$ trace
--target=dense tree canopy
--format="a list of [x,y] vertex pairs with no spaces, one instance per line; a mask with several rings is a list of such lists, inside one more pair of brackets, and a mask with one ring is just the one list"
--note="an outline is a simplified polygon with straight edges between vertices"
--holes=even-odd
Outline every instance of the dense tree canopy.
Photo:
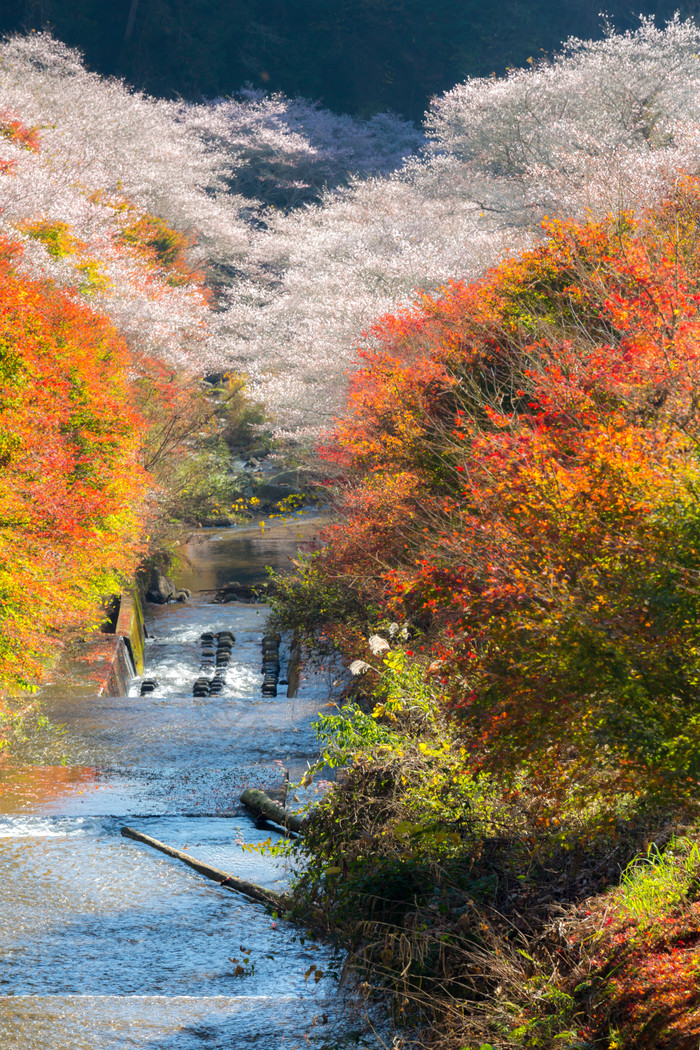
[[[633,32],[567,43],[558,55],[496,77],[466,80],[433,100],[421,132],[404,119],[385,113],[362,119],[335,114],[317,103],[249,89],[235,97],[211,103],[158,100],[88,70],[79,53],[46,32],[15,36],[0,44],[0,235],[22,247],[13,255],[12,272],[108,319],[128,346],[130,379],[168,385],[178,369],[195,376],[232,369],[245,375],[281,431],[316,433],[344,408],[356,347],[378,316],[412,302],[417,291],[435,295],[453,278],[469,281],[541,240],[543,217],[582,219],[654,207],[677,192],[679,174],[700,171],[700,30],[692,21],[672,20],[665,28],[645,19]],[[137,19],[150,9],[144,1],[132,8]],[[381,349],[383,336],[375,327],[370,336]]]
[[642,218],[623,213],[592,224],[548,223],[546,244],[501,266],[475,284],[456,282],[409,310],[385,317],[372,331],[375,343],[351,383],[350,413],[337,423],[323,454],[339,474],[338,523],[327,527],[300,594],[304,618],[346,632],[358,610],[360,631],[384,618],[408,623],[434,659],[429,668],[465,726],[470,744],[489,762],[525,756],[537,762],[574,742],[587,761],[614,752],[622,769],[647,765],[666,777],[696,776],[698,512],[698,232],[700,196],[697,180],[680,181],[672,197]]
[[[190,0],[118,0],[108,5],[96,0],[5,0],[0,11],[0,32],[51,27],[61,39],[84,50],[91,67],[103,74],[117,74],[154,94],[192,98],[215,97],[236,91],[247,81],[256,87],[319,99],[334,110],[367,115],[389,108],[420,121],[431,95],[444,91],[466,76],[501,75],[508,65],[524,65],[541,50],[554,51],[568,35],[599,36],[601,31],[600,7],[585,0],[532,0],[525,4],[510,0],[485,4],[471,0],[281,0]],[[663,0],[646,0],[634,5],[624,0],[614,0],[603,7],[618,29],[631,28],[640,12],[668,18],[680,7],[683,14],[696,14],[696,0],[680,4]]]

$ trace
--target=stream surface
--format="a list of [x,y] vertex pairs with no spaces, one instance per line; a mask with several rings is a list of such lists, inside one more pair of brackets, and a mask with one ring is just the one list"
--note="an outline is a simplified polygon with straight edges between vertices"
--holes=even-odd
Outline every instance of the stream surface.
[[[187,545],[177,583],[194,591],[186,605],[147,606],[146,675],[159,684],[151,696],[139,696],[141,679],[135,679],[127,697],[86,697],[57,680],[41,707],[56,728],[35,728],[3,769],[0,809],[0,1047],[9,1050],[88,1050],[128,1047],[174,1050],[370,1046],[379,1045],[361,1011],[350,1011],[334,977],[341,966],[328,947],[311,941],[299,930],[160,853],[120,836],[125,823],[230,873],[274,889],[283,888],[289,875],[286,861],[243,848],[278,834],[258,827],[237,801],[243,787],[281,788],[286,768],[294,782],[317,750],[311,722],[328,698],[328,673],[304,673],[298,697],[262,698],[261,641],[267,609],[259,604],[215,604],[203,593],[233,579],[249,583],[264,577],[264,565],[285,568],[309,522],[294,522],[260,530],[201,530]],[[201,633],[226,630],[237,636],[222,695],[194,699],[191,686],[201,672]]]

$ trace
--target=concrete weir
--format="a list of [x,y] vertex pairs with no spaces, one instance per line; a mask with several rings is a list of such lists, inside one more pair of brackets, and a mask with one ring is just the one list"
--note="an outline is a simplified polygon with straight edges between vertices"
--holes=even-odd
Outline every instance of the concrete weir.
[[131,591],[124,592],[119,599],[119,607],[113,629],[110,621],[108,630],[102,633],[102,638],[108,638],[106,658],[111,666],[106,678],[106,683],[100,695],[123,696],[128,694],[130,683],[135,674],[142,675],[144,664],[144,645],[145,637],[143,608],[138,590],[134,587]]
[[143,608],[138,590],[135,585],[105,605],[105,619],[101,629],[73,643],[61,655],[47,682],[41,688],[41,697],[71,692],[77,696],[106,696],[123,697],[128,695],[130,682],[143,671],[145,633]]

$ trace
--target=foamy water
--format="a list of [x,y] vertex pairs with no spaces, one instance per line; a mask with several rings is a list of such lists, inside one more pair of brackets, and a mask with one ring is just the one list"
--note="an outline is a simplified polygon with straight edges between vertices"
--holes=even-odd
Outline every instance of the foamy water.
[[[46,715],[66,728],[63,735],[38,729],[7,766],[0,808],[0,1046],[5,1050],[97,1050],[120,1047],[184,1050],[328,1048],[344,1043],[375,1048],[380,1045],[362,1013],[349,1014],[336,980],[341,964],[330,949],[269,912],[202,877],[181,863],[119,835],[126,823],[220,869],[277,890],[285,888],[290,873],[287,860],[251,849],[281,836],[269,828],[259,828],[238,801],[243,786],[281,787],[287,770],[297,779],[315,755],[313,720],[327,699],[328,671],[307,673],[298,699],[261,697],[261,641],[266,609],[251,605],[216,605],[196,594],[188,604],[149,608],[145,676],[158,680],[156,693],[140,696],[141,678],[134,681],[127,698],[56,696],[46,701]],[[201,672],[201,633],[232,630],[236,637],[221,696],[192,697],[192,684]],[[207,541],[216,549],[216,573],[225,574],[222,550],[235,551],[234,537],[198,537],[196,562],[206,564]],[[276,533],[269,560],[286,561],[291,539]],[[265,560],[264,538],[255,536],[258,563]],[[243,552],[249,569],[252,539],[248,534]],[[237,576],[236,564],[228,565],[227,579]]]
[[68,819],[68,818],[52,821],[42,818],[29,818],[21,820],[14,820],[10,818],[0,818],[0,839],[45,838],[60,838],[84,834],[87,830],[84,826],[85,822],[83,818]]

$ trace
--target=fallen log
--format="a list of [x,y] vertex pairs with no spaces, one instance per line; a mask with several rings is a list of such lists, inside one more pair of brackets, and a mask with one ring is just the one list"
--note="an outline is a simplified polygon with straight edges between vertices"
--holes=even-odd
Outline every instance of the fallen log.
[[120,835],[144,844],[182,861],[200,874],[216,882],[223,887],[240,893],[250,899],[273,907],[282,912],[289,910],[290,902],[287,897],[222,871],[192,857],[187,853],[165,844],[128,826],[122,826]]
[[274,801],[261,790],[248,788],[244,790],[240,797],[240,801],[255,814],[281,826],[287,830],[296,833],[301,833],[304,818],[292,813]]

